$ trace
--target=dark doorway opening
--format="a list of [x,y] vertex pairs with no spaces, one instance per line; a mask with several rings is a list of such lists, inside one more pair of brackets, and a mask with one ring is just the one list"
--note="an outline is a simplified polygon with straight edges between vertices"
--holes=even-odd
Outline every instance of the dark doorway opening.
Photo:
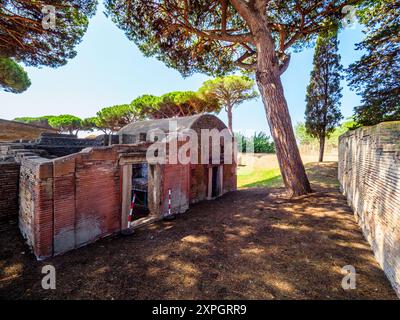
[[219,167],[216,166],[212,168],[212,190],[211,194],[212,198],[214,198],[220,195],[219,178]]
[[132,164],[132,185],[131,198],[133,203],[132,208],[132,215],[133,213],[132,221],[138,220],[144,218],[148,216],[150,212],[148,208],[148,163],[143,163],[141,164]]

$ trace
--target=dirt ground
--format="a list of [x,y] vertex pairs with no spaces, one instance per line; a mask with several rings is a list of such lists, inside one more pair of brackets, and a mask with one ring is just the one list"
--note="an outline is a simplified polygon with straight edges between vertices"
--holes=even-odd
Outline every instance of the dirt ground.
[[[308,166],[308,171],[316,192],[303,198],[288,200],[282,194],[282,190],[254,189],[243,189],[226,195],[216,201],[204,202],[196,205],[172,222],[161,222],[136,231],[134,235],[128,237],[118,236],[102,240],[91,245],[43,262],[36,262],[16,230],[0,234],[0,298],[15,299],[239,299],[396,299],[395,294],[375,259],[342,195],[338,191],[336,178],[337,170],[335,163]],[[57,273],[57,290],[47,292],[41,288],[41,267],[47,264],[55,265]],[[357,289],[346,291],[341,288],[342,276],[341,267],[352,264],[357,270]]]

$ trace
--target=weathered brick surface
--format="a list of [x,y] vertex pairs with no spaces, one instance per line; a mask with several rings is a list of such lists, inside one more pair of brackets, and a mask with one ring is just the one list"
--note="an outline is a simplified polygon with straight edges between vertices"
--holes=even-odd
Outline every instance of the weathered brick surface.
[[77,163],[76,176],[76,246],[81,246],[87,243],[106,236],[121,230],[121,205],[120,182],[120,171],[117,163],[112,160],[98,160],[94,161],[84,161]]
[[40,259],[52,256],[53,252],[53,190],[52,163],[43,158],[33,157],[24,160],[21,164],[20,174],[19,213],[19,225],[21,232],[26,239],[28,244],[32,247],[36,256]]
[[104,237],[120,230],[121,226],[120,171],[115,150],[111,149],[101,149],[81,153],[54,160],[54,254],[60,254],[94,241],[99,238]]
[[19,180],[19,173],[20,165],[13,161],[0,161],[0,229],[7,228],[11,224],[16,223],[18,219],[18,202]]
[[237,168],[236,164],[225,164],[223,167],[223,191],[224,193],[236,190],[237,188]]
[[76,189],[75,182],[75,157],[67,157],[54,160],[54,186],[53,190],[54,222],[54,254],[62,253],[75,248],[75,216],[76,214],[75,209],[76,205],[75,198],[75,193]]
[[164,165],[163,171],[162,202],[161,210],[160,214],[166,214],[168,211],[168,195],[170,189],[171,191],[171,212],[174,214],[179,213],[183,213],[189,209],[189,182],[190,166],[188,165],[174,164],[168,165]]
[[47,128],[34,125],[0,119],[0,141],[12,141],[20,139],[28,140],[32,140],[38,138],[42,132],[57,132],[57,130],[51,128]]
[[[87,148],[77,153],[53,159],[45,159],[31,153],[18,158],[21,164],[20,179],[20,228],[22,233],[32,247],[36,256],[40,258],[61,254],[121,230],[122,216],[122,199],[121,188],[123,184],[123,166],[145,161],[145,154],[149,144],[145,143],[136,146],[130,145],[115,145],[111,147],[103,147]],[[208,186],[208,165],[172,164],[162,165],[152,163],[149,167],[149,207],[153,218],[160,218],[168,212],[168,191],[172,191],[172,213],[183,213],[189,208],[189,204],[206,199]],[[236,189],[236,165],[223,165],[224,180],[222,193]]]
[[203,165],[197,164],[191,165],[190,178],[190,203],[195,203],[207,199],[208,174],[208,167]]
[[349,132],[340,137],[339,150],[339,178],[342,189],[354,211],[357,220],[361,227],[366,238],[371,245],[376,257],[400,297],[400,122],[386,122],[373,127],[368,127]]

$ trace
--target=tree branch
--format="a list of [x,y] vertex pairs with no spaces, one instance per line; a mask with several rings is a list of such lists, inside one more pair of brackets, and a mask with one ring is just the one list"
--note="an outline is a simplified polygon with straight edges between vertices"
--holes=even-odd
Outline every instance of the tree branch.
[[291,57],[290,55],[285,55],[285,57],[282,62],[279,68],[279,76],[281,76],[288,68],[290,63]]

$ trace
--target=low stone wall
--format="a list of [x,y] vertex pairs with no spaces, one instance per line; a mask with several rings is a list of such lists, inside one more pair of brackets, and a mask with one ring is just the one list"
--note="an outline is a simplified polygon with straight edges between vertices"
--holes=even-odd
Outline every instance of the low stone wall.
[[[276,154],[271,154],[261,153],[257,154],[249,153],[238,153],[238,165],[241,166],[253,167],[255,169],[261,168],[266,169],[279,168],[278,160]],[[318,162],[319,155],[318,152],[313,152],[309,153],[305,152],[301,152],[301,157],[304,164],[312,162]],[[328,162],[331,161],[337,161],[338,157],[337,153],[330,153],[326,152],[324,156],[324,161]]]
[[20,165],[13,161],[0,161],[0,229],[4,229],[17,222],[18,218],[18,207],[19,171]]
[[361,128],[342,135],[339,140],[339,180],[344,194],[355,212],[355,216],[374,252],[377,259],[397,293],[400,297],[400,121],[383,123],[376,126]]
[[6,142],[7,141],[12,141],[21,139],[26,140],[33,140],[38,138],[42,133],[47,132],[52,132],[56,133],[58,131],[51,128],[41,127],[39,126],[12,121],[0,119],[0,141]]

